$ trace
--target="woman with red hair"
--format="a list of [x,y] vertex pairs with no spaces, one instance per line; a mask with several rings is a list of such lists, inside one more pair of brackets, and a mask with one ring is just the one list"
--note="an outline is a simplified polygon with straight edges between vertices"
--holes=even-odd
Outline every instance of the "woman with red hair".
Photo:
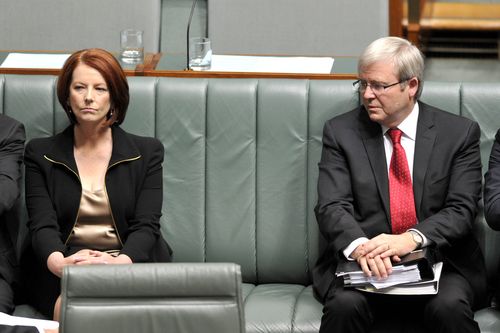
[[59,77],[57,88],[58,99],[71,123],[64,131],[52,137],[35,139],[28,143],[25,153],[26,177],[26,201],[29,218],[28,226],[31,239],[29,274],[33,278],[31,294],[34,306],[47,316],[51,316],[60,291],[60,280],[64,266],[94,264],[127,264],[137,262],[170,261],[171,252],[160,231],[160,221],[162,202],[162,166],[164,151],[162,144],[155,138],[137,136],[126,132],[119,126],[124,120],[129,102],[129,90],[127,80],[119,63],[111,53],[101,49],[85,49],[72,54],[66,62]]

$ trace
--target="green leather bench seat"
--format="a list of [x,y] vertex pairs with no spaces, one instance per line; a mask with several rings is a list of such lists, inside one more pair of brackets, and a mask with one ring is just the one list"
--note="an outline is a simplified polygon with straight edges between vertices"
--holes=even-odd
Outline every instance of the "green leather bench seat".
[[[325,120],[358,106],[359,99],[350,81],[324,80],[190,79],[172,78],[130,77],[129,81],[131,90],[131,103],[123,128],[134,133],[158,137],[165,146],[163,215],[161,222],[164,235],[174,250],[174,261],[185,263],[212,262],[232,262],[241,266],[242,285],[247,333],[318,332],[322,306],[313,298],[310,274],[324,242],[319,234],[313,211],[316,199],[317,164],[320,158],[322,130]],[[23,122],[29,138],[52,135],[67,126],[67,120],[55,96],[55,76],[0,76],[0,111]],[[478,121],[482,129],[481,153],[485,172],[494,135],[500,124],[500,84],[425,82],[423,101]],[[488,228],[480,215],[476,231],[485,251],[490,281],[499,283],[500,235]],[[500,311],[487,309],[476,313],[483,332],[500,332]]]

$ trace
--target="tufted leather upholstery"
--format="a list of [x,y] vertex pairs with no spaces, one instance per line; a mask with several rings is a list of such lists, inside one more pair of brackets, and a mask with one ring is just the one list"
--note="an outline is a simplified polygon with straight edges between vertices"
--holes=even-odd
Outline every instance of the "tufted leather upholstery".
[[[129,81],[131,89],[131,104],[123,128],[134,133],[155,136],[161,140],[165,147],[163,216],[161,222],[164,235],[173,248],[175,262],[234,262],[241,266],[247,332],[318,332],[322,306],[312,296],[310,273],[323,243],[317,228],[313,210],[316,200],[317,163],[320,157],[322,128],[325,121],[356,106],[359,100],[349,81],[265,80],[243,79],[198,79],[131,77]],[[61,108],[56,103],[54,86],[56,78],[48,76],[13,76],[0,76],[0,111],[25,123],[28,138],[51,135],[65,127],[67,122]],[[422,101],[478,121],[482,127],[481,149],[484,172],[495,132],[499,126],[500,84],[425,82]],[[500,255],[500,235],[488,228],[480,215],[475,231],[485,250],[490,281],[499,285],[498,267]],[[483,332],[498,332],[500,328],[500,311],[485,308],[477,313]]]
[[193,263],[149,264],[139,263],[131,265],[123,265],[103,266],[97,265],[65,267],[62,282],[62,295],[61,328],[62,332],[80,333],[93,332],[110,332],[133,333],[139,332],[158,333],[167,331],[179,333],[192,333],[199,332],[218,333],[223,332],[244,333],[243,307],[241,301],[241,277],[238,265],[221,263]]

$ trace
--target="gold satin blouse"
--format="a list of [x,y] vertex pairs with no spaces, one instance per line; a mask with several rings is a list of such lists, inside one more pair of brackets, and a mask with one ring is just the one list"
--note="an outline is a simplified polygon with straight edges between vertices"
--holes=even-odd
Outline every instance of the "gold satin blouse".
[[82,189],[82,193],[77,220],[66,245],[73,247],[85,248],[113,253],[117,255],[122,246],[119,239],[113,221],[109,201],[106,193],[104,189],[93,191]]

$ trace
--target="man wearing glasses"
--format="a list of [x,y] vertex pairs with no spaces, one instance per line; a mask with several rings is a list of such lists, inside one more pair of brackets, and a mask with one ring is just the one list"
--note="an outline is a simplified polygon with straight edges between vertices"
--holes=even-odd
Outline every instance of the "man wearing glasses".
[[[385,37],[375,41],[367,47],[361,56],[358,65],[359,80],[354,82],[363,103],[360,107],[327,121],[324,127],[322,156],[319,164],[318,201],[315,211],[320,231],[328,243],[313,272],[313,279],[316,295],[324,304],[320,332],[370,332],[373,328],[387,333],[406,322],[423,332],[480,332],[473,316],[473,309],[483,305],[486,291],[486,273],[482,253],[471,231],[481,190],[481,167],[479,146],[480,132],[478,124],[465,118],[459,117],[418,101],[422,88],[424,62],[420,51],[406,40],[394,37]],[[438,293],[434,295],[401,296],[371,293],[344,286],[334,276],[338,261],[356,260],[365,274],[383,281],[392,273],[392,265],[404,255],[424,247],[435,249],[442,256],[443,266]]]

